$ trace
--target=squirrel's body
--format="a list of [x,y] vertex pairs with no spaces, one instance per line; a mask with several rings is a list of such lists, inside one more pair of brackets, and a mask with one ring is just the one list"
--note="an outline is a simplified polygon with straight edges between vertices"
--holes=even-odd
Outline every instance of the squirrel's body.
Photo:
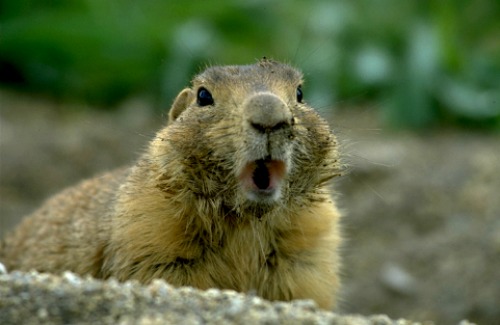
[[133,167],[117,171],[86,181],[51,198],[6,239],[0,252],[0,260],[10,269],[61,272],[67,270],[100,278],[114,277],[121,281],[136,279],[146,284],[157,277],[177,286],[187,285],[204,289],[213,287],[247,292],[252,291],[265,298],[273,300],[313,299],[323,308],[333,308],[339,284],[338,274],[339,214],[331,198],[329,180],[339,174],[337,143],[326,122],[302,101],[300,73],[286,65],[265,59],[254,65],[217,67],[209,68],[193,80],[193,87],[181,91],[171,108],[169,125],[159,131],[145,152]]

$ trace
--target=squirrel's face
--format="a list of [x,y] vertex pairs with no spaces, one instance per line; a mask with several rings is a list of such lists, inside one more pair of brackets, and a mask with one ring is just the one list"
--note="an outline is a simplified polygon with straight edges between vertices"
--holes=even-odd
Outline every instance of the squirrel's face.
[[302,77],[298,71],[286,65],[265,59],[254,65],[242,66],[211,67],[193,80],[193,87],[184,89],[177,97],[171,109],[169,125],[166,129],[172,147],[184,163],[184,174],[189,174],[193,185],[193,191],[199,191],[205,197],[222,197],[224,203],[238,209],[242,206],[270,206],[294,199],[290,196],[307,195],[308,191],[314,191],[337,170],[335,141],[326,123],[309,107],[303,102],[301,89]]

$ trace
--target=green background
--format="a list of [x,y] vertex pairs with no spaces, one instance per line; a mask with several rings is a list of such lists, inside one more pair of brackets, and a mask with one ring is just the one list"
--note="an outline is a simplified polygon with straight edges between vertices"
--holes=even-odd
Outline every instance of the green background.
[[380,115],[388,125],[395,127],[424,128],[449,125],[500,130],[500,2],[494,0],[456,1],[389,0],[319,1],[194,1],[70,0],[58,1],[3,0],[0,4],[0,87],[45,94],[60,100],[84,102],[96,107],[110,109],[131,96],[142,96],[150,99],[158,109],[166,109],[177,92],[187,84],[192,75],[208,64],[248,64],[264,56],[288,62],[305,71],[307,83],[304,88],[306,100],[320,110],[346,106],[363,106],[380,111]]

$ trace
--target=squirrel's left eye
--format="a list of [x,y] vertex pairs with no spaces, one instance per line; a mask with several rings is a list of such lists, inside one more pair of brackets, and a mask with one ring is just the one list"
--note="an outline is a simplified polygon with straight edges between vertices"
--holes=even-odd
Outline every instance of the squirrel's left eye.
[[214,101],[211,93],[206,89],[202,87],[198,90],[197,95],[197,102],[199,106],[204,106],[213,105],[214,103]]
[[297,102],[302,103],[303,97],[303,93],[301,87],[301,85],[299,85],[296,90],[296,94]]

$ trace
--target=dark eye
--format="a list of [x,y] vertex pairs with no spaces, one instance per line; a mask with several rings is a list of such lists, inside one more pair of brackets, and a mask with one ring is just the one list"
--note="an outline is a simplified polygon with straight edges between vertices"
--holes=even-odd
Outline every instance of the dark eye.
[[303,93],[300,85],[299,85],[296,90],[296,92],[297,102],[302,103],[303,97]]
[[204,106],[213,105],[214,103],[214,99],[213,101],[212,95],[208,90],[202,87],[201,89],[200,87],[197,93],[197,102],[199,106]]

